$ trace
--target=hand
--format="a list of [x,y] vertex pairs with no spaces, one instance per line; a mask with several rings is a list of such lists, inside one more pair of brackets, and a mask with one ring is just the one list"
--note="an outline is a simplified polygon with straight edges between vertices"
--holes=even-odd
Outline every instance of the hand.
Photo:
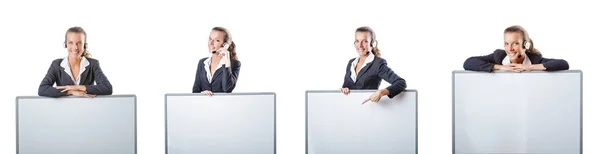
[[225,65],[225,67],[229,67],[231,66],[230,53],[227,49],[229,48],[229,46],[227,43],[224,47],[220,48],[217,50],[218,54],[218,56],[220,56],[222,61],[224,61]]
[[508,71],[516,72],[531,71],[532,69],[531,65],[517,64],[510,64],[506,65],[501,65],[499,66],[499,70]]
[[66,86],[57,86],[56,89],[63,90],[60,92],[75,91],[86,91],[86,87],[81,85],[68,85]]
[[514,69],[512,70],[516,70],[520,72],[525,71],[531,71],[532,69],[531,65],[519,64],[510,64],[508,65]]
[[82,91],[74,90],[69,90],[71,91],[67,91],[67,95],[74,96],[80,96],[84,97],[91,98],[95,97],[97,95],[92,94],[88,94]]
[[370,96],[370,97],[365,100],[364,100],[362,104],[364,104],[369,101],[377,103],[382,98],[380,97],[384,96],[384,94],[383,90],[379,90],[375,92]]
[[201,93],[209,96],[213,96],[213,93],[211,91],[207,90],[203,91]]
[[350,91],[349,92],[349,88],[341,88],[340,90],[344,95],[348,95]]
[[218,55],[222,57],[223,58],[229,58],[229,52],[226,47],[221,47],[223,48],[219,48],[217,51]]

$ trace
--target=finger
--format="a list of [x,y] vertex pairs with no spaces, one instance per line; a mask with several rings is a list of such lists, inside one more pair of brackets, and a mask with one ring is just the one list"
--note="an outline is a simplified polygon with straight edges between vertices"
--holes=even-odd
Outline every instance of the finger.
[[61,93],[69,91],[65,89],[66,90],[62,90]]
[[365,100],[361,103],[364,104],[370,100],[369,98]]
[[511,71],[516,72],[517,72],[517,73],[522,71],[519,69],[514,69]]
[[58,89],[65,89],[67,87],[63,86],[58,86],[54,88]]

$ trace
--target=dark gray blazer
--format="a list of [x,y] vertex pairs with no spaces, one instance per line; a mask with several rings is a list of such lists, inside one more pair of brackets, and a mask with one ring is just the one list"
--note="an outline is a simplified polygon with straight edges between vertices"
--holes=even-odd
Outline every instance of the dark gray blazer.
[[[39,96],[55,97],[66,96],[68,92],[62,92],[54,87],[52,86],[56,83],[57,86],[75,85],[75,84],[69,75],[65,72],[65,68],[61,67],[60,65],[63,59],[55,59],[52,63],[46,75],[39,86],[38,93]],[[112,86],[108,79],[103,73],[100,67],[98,60],[90,58],[87,58],[90,64],[85,67],[85,71],[81,74],[80,81],[79,85],[85,85],[88,94],[105,95],[112,95]],[[93,83],[96,82],[96,85]]]
[[[477,71],[488,72],[492,72],[493,67],[495,64],[502,65],[502,62],[507,55],[505,51],[506,50],[498,49],[491,54],[483,56],[476,56],[468,58],[465,62],[463,66],[465,70]],[[532,64],[542,64],[546,69],[548,71],[568,70],[569,66],[568,62],[562,59],[555,59],[545,58],[540,54],[533,53],[529,52],[526,52],[527,57],[529,58]]]
[[235,87],[238,77],[241,65],[241,63],[233,58],[230,59],[231,63],[231,67],[228,68],[223,65],[215,71],[213,75],[210,83],[208,82],[207,73],[205,69],[204,61],[208,59],[208,57],[200,60],[197,68],[195,80],[193,87],[193,93],[199,93],[205,90],[208,90],[212,92],[220,92],[231,93]]
[[389,92],[388,98],[392,98],[397,95],[402,91],[406,90],[406,83],[404,79],[400,77],[391,70],[387,65],[386,60],[379,57],[374,57],[374,60],[371,62],[366,64],[366,66],[360,70],[357,76],[356,82],[353,82],[351,75],[352,63],[356,58],[351,59],[348,63],[344,80],[342,88],[357,89],[368,89],[377,90],[379,87],[382,79],[391,84],[391,85],[386,88]]

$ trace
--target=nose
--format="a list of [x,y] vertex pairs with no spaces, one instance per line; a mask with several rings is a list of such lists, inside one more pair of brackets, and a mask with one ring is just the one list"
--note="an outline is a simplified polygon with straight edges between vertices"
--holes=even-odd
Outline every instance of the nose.
[[361,48],[365,48],[367,46],[367,42],[361,41],[360,46]]
[[510,44],[509,47],[510,51],[513,51],[514,50],[513,45],[514,44]]

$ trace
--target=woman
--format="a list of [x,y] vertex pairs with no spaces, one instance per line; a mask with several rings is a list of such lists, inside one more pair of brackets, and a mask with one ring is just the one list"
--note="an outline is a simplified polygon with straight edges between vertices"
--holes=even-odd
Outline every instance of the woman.
[[567,61],[560,59],[551,59],[542,57],[541,53],[535,48],[526,30],[520,26],[517,25],[508,27],[504,31],[504,50],[498,49],[491,54],[484,56],[477,56],[468,58],[464,63],[464,69],[474,71],[491,72],[495,70],[500,70],[517,72],[538,70],[541,71],[547,71],[568,70],[569,68]]
[[[73,27],[68,29],[65,35],[64,47],[67,49],[68,53],[67,57],[61,59],[57,59],[53,61],[46,75],[39,86],[38,93],[39,96],[55,97],[66,96],[76,96],[93,97],[97,95],[112,95],[112,86],[100,67],[98,60],[92,58],[88,50],[87,52],[87,33],[80,27]],[[56,82],[57,87],[53,87]]]
[[380,51],[378,49],[374,31],[368,27],[358,27],[355,32],[355,40],[354,45],[359,57],[351,59],[348,63],[344,80],[343,88],[341,88],[341,92],[347,95],[350,91],[350,89],[378,89],[382,79],[391,84],[391,85],[384,89],[378,90],[363,102],[363,104],[369,101],[378,102],[380,98],[386,95],[390,98],[392,98],[406,89],[406,82],[389,68],[385,59],[380,58]]
[[212,97],[214,92],[220,92],[231,93],[236,85],[241,65],[236,54],[236,47],[228,30],[222,27],[214,27],[209,35],[208,46],[208,51],[211,56],[204,58],[199,61],[196,73],[196,76],[193,88],[193,93],[202,93]]

